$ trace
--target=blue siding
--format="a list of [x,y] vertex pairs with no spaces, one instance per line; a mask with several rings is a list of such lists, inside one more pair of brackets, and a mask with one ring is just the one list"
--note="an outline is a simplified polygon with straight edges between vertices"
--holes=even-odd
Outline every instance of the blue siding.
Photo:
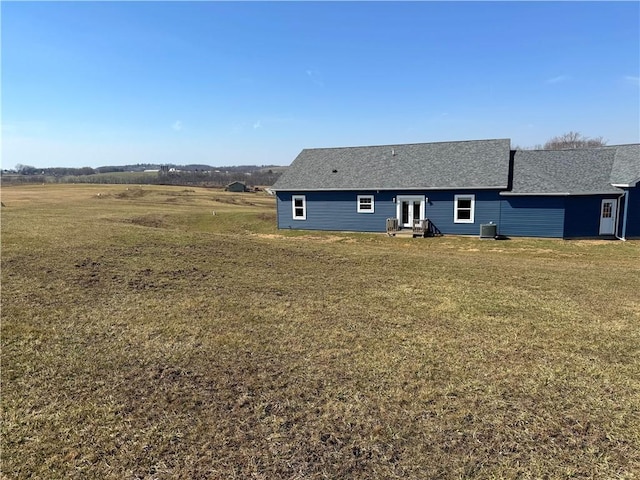
[[[566,198],[565,207],[565,227],[564,238],[589,237],[596,237],[599,235],[602,200],[606,198],[617,199],[620,195],[604,195],[600,196],[572,196]],[[618,207],[620,209],[620,201]]]
[[[361,192],[277,192],[277,208],[278,228],[283,229],[325,230],[342,231],[382,232],[386,230],[386,218],[395,217],[395,205],[392,201],[394,194],[387,192],[363,191]],[[306,220],[293,220],[291,200],[292,195],[306,195]],[[357,213],[357,195],[374,195],[374,213]]]
[[[480,225],[492,222],[499,225],[500,215],[500,199],[498,191],[477,191],[473,192],[463,191],[432,191],[425,193],[429,200],[426,206],[426,217],[443,233],[465,235],[479,235],[480,231]],[[475,194],[475,208],[474,223],[454,223],[454,197],[458,194]]]
[[[475,192],[463,191],[385,191],[381,192],[371,191],[352,191],[348,192],[277,192],[277,214],[278,228],[283,229],[327,230],[342,231],[385,232],[387,218],[395,218],[397,213],[394,200],[397,195],[422,195],[427,196],[426,215],[442,233],[478,235],[482,223],[499,223],[500,209],[499,191],[479,191]],[[474,224],[454,223],[454,198],[455,194],[475,194],[475,207]],[[307,208],[306,220],[293,220],[291,201],[292,195],[305,195]],[[357,213],[357,195],[374,195],[374,213]]]
[[502,197],[500,220],[498,227],[499,234],[509,236],[554,237],[564,237],[565,201],[565,197],[519,197]]
[[[640,186],[627,189],[627,195],[629,195],[627,217],[626,238],[640,238]],[[621,224],[619,228],[622,228]]]
[[[615,196],[563,196],[500,197],[498,191],[425,191],[421,192],[409,191],[384,192],[368,191],[350,192],[277,192],[277,216],[278,228],[285,229],[384,232],[387,218],[396,217],[396,204],[394,200],[397,195],[423,195],[427,197],[426,216],[443,234],[470,235],[479,235],[480,224],[492,222],[498,224],[498,234],[508,236],[554,237],[559,238],[594,237],[599,235],[600,211],[602,198],[619,198]],[[471,194],[475,194],[475,213],[474,224],[454,223],[454,198],[456,194]],[[626,235],[630,238],[640,237],[640,187],[629,189],[629,200]],[[291,200],[292,195],[306,195],[306,220],[293,220]],[[357,195],[374,195],[374,213],[357,213]],[[622,219],[624,203],[620,202],[619,207]],[[623,227],[620,221],[619,234]]]

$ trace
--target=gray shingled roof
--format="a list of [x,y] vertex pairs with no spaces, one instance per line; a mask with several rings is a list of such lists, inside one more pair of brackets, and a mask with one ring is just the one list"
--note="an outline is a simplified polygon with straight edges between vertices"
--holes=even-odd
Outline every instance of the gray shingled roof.
[[454,189],[475,188],[507,188],[508,182],[510,139],[486,140],[356,147],[307,149],[303,150],[273,186],[272,190],[306,191],[314,190]]
[[616,150],[613,166],[610,179],[612,184],[630,185],[635,185],[640,179],[640,143],[608,147]]
[[638,168],[639,158],[633,159],[631,150],[619,154],[620,147],[611,147],[569,150],[537,150],[533,151],[521,150],[515,152],[513,171],[513,187],[511,191],[503,194],[569,194],[621,193],[621,191],[611,185],[613,170],[620,171],[615,175],[627,179],[634,168]]

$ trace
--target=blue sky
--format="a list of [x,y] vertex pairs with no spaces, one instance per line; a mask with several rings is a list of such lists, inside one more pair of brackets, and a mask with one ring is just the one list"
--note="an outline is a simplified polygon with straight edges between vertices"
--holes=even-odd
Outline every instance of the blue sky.
[[603,136],[609,144],[640,143],[640,4],[636,2],[104,2],[3,2],[0,7],[2,32],[2,168],[12,168],[19,163],[38,167],[119,165],[134,163],[200,163],[213,165],[264,164],[288,165],[303,148],[409,143],[511,137],[512,145],[532,146],[572,130],[590,137]]

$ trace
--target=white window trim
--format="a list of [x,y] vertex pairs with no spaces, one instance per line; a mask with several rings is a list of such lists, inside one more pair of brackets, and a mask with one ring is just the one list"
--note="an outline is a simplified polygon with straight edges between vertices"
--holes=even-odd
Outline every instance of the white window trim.
[[[307,215],[306,202],[306,196],[304,195],[292,195],[292,216],[293,220],[306,220]],[[299,216],[296,216],[296,200],[300,200],[301,198],[302,202],[303,215]]]
[[[358,195],[357,198],[357,213],[374,213],[375,206],[374,203],[374,196],[372,195]],[[361,206],[361,199],[369,199],[372,201],[370,202],[371,208],[369,209],[362,209]]]
[[[464,223],[473,224],[475,221],[475,194],[460,194],[454,196],[454,223]],[[470,219],[462,219],[458,218],[459,209],[458,204],[459,200],[471,200]]]

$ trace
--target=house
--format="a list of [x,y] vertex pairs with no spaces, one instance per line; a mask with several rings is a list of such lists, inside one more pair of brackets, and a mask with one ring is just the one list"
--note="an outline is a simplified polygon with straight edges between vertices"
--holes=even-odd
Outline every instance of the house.
[[226,186],[225,190],[231,192],[243,192],[247,191],[247,188],[245,183],[239,181],[235,181],[230,183]]
[[640,145],[615,146],[585,149],[546,151],[516,151],[513,162],[513,180],[511,189],[500,193],[503,199],[501,206],[500,229],[512,236],[537,236],[571,238],[605,236],[640,237],[640,187],[636,186],[640,178]]
[[277,199],[277,224],[282,229],[332,230],[368,232],[385,232],[387,218],[396,218],[401,228],[412,228],[414,221],[426,219],[443,234],[479,235],[481,225],[495,223],[498,235],[571,238],[586,237],[640,237],[640,144],[559,151],[511,151],[509,138],[488,140],[335,148],[304,149],[272,187]]

